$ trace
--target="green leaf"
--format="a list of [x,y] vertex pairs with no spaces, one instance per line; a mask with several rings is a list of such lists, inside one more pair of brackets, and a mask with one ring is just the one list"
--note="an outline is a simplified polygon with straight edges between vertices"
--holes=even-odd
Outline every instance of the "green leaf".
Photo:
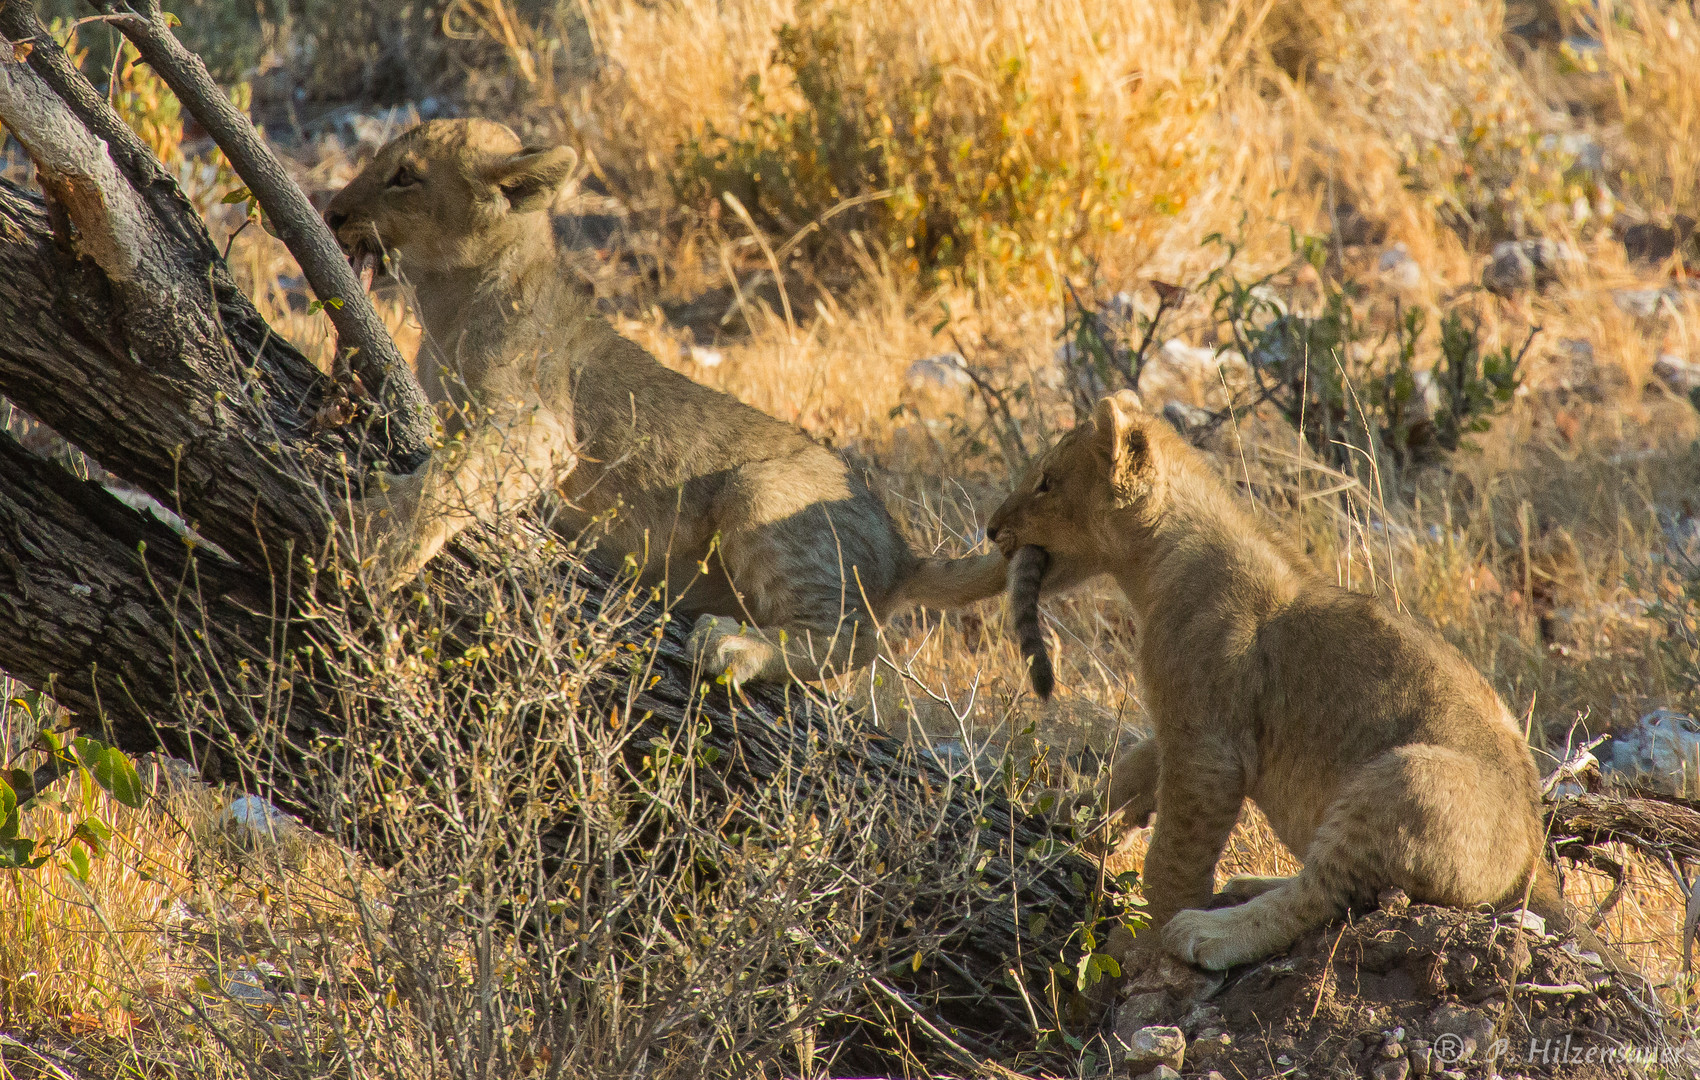
[[88,881],[90,874],[90,863],[87,851],[81,846],[72,846],[67,848],[65,852],[67,861],[74,876],[83,881]]
[[0,779],[0,820],[9,819],[17,809],[17,798],[12,786],[3,779]]
[[140,808],[145,801],[145,793],[138,773],[127,755],[92,738],[80,737],[75,743],[79,760],[104,790],[120,803],[131,808]]
[[[40,866],[46,859],[32,859],[36,843],[33,838],[21,837],[0,839],[0,869],[33,869]],[[7,823],[15,830],[16,824],[14,820]],[[0,837],[5,835],[4,829],[0,829]]]
[[234,204],[246,201],[252,198],[252,192],[245,186],[236,189],[228,194],[221,200],[223,204]]

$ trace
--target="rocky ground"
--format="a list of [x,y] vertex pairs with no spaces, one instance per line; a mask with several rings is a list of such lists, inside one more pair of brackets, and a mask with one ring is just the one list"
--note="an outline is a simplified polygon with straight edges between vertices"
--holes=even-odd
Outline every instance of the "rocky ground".
[[1637,977],[1611,972],[1599,956],[1572,941],[1548,934],[1538,917],[1519,912],[1493,914],[1415,905],[1395,890],[1377,910],[1308,935],[1285,954],[1221,977],[1163,964],[1130,982],[1115,1015],[1113,1042],[1123,1056],[1123,1075],[1159,1080],[1179,1075],[1226,1080],[1277,1077],[1467,1080],[1563,1077],[1570,1080],[1700,1076],[1700,1042],[1674,1025],[1653,993]]

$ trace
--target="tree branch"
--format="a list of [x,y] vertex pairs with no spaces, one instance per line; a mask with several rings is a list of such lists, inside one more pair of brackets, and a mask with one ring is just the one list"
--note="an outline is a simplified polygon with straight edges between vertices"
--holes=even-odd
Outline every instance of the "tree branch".
[[[137,226],[146,218],[135,192],[121,177],[104,144],[91,135],[46,84],[28,66],[0,59],[0,116],[5,116],[7,128],[39,164],[42,186],[66,209],[79,226],[78,247],[100,265],[114,284],[164,292],[174,287],[150,236]],[[12,51],[11,42],[0,36],[0,58]]]

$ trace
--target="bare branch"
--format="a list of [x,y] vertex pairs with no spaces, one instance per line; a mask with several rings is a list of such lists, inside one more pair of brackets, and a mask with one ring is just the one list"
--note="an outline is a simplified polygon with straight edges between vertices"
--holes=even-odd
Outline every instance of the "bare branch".
[[103,142],[93,136],[43,80],[26,65],[15,61],[12,42],[0,36],[0,118],[36,162],[43,187],[63,207],[77,228],[77,248],[100,265],[115,285],[152,292],[159,302],[175,290],[158,242],[146,227],[149,217],[138,196],[119,171]]

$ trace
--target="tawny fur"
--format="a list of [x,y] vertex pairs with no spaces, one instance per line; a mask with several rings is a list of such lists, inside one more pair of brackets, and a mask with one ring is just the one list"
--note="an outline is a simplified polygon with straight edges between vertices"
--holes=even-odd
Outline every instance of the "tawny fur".
[[877,650],[877,619],[907,603],[947,609],[993,596],[1005,586],[1004,559],[999,553],[955,560],[917,558],[861,475],[798,429],[672,371],[614,331],[562,270],[548,209],[577,161],[566,147],[528,148],[505,126],[481,120],[437,120],[418,126],[387,145],[332,201],[325,214],[345,251],[359,264],[382,254],[408,289],[425,332],[417,368],[426,393],[442,410],[445,445],[415,474],[388,478],[386,495],[366,499],[355,515],[381,541],[376,570],[392,586],[413,577],[460,528],[544,501],[552,525],[565,536],[589,535],[604,555],[634,560],[646,582],[665,582],[681,610],[697,616],[692,642],[712,671],[727,673],[732,681],[814,679],[867,664]]
[[1048,700],[1054,689],[1054,671],[1043,632],[1039,609],[1040,587],[1049,564],[1049,557],[1043,548],[1029,545],[1018,549],[1010,559],[1008,571],[1008,593],[1013,624],[1021,654],[1027,666],[1030,683],[1041,700]]
[[[991,520],[989,534],[1007,553],[1035,544],[1050,553],[1049,591],[1101,573],[1112,574],[1134,610],[1138,631],[1138,678],[1156,735],[1113,765],[1108,806],[1130,827],[1157,815],[1143,874],[1153,936],[1186,961],[1219,970],[1282,950],[1303,933],[1396,886],[1420,902],[1457,906],[1514,903],[1531,890],[1534,910],[1575,930],[1543,861],[1537,771],[1519,728],[1491,687],[1456,650],[1411,616],[1327,582],[1245,508],[1200,454],[1124,392],[1100,402],[1092,419],[1061,439],[1025,476]],[[1238,905],[1209,911],[1216,862],[1248,796],[1260,807],[1276,834],[1305,864],[1294,878],[1232,878],[1222,892]]]

